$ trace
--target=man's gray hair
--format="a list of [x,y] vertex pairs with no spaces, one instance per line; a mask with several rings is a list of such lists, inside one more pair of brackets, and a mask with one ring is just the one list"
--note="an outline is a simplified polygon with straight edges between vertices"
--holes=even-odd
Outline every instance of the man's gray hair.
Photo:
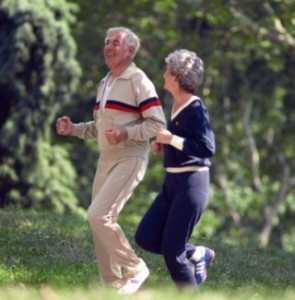
[[135,49],[133,54],[130,59],[134,59],[135,56],[140,47],[140,40],[139,38],[133,31],[126,27],[120,26],[118,27],[112,27],[107,30],[106,35],[107,36],[112,33],[118,32],[122,32],[126,33],[125,44],[126,48],[130,46],[134,46],[134,50]]
[[190,93],[194,93],[196,91],[203,81],[204,67],[203,61],[198,57],[196,53],[185,49],[180,49],[182,50],[177,50],[171,53],[165,58],[165,63],[170,64],[171,70],[170,68],[172,74],[177,76],[180,87],[186,91]]

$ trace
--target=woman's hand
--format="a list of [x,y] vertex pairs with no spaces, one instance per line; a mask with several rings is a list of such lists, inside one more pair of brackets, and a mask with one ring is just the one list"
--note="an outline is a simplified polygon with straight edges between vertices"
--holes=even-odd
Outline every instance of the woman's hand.
[[172,133],[168,130],[163,128],[159,128],[161,129],[158,129],[156,136],[156,142],[164,144],[170,144],[172,139]]

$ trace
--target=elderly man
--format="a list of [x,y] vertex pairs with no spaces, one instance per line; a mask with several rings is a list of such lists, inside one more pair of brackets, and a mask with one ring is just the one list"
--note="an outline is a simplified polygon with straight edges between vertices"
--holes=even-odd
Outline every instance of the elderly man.
[[93,114],[94,120],[84,123],[73,124],[69,117],[65,116],[57,119],[56,125],[58,135],[73,135],[83,139],[97,139],[98,149],[100,153],[92,191],[92,201],[88,211],[88,219],[92,230],[94,245],[98,268],[102,283],[108,287],[114,287],[122,294],[131,294],[137,291],[149,274],[149,271],[144,261],[135,254],[117,221],[117,217],[139,183],[143,179],[148,163],[149,141],[156,133],[158,129],[166,126],[164,114],[153,84],[143,71],[137,68],[133,60],[140,46],[139,38],[129,29],[124,27],[115,27],[107,30],[105,41],[104,54],[105,62],[109,69],[108,73],[99,83],[97,92],[96,103]]

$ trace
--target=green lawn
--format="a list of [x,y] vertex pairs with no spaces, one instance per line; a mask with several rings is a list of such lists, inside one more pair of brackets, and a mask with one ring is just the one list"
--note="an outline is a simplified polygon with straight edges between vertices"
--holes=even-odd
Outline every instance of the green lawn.
[[[6,210],[0,210],[0,300],[13,299],[77,300],[100,299],[127,299],[100,287],[94,256],[92,242],[87,220],[77,217],[52,214]],[[138,293],[128,298],[145,300],[154,299],[199,299],[203,300],[244,299],[250,300],[271,299],[288,300],[295,299],[295,254],[284,252],[278,249],[269,248],[264,250],[229,245],[217,240],[201,241],[216,250],[216,256],[210,269],[208,278],[198,291],[193,293],[186,291],[181,292],[177,291],[168,274],[161,256],[151,255],[137,248],[132,239],[135,226],[126,215],[122,220],[125,231],[136,250],[147,263],[151,271],[151,275]]]

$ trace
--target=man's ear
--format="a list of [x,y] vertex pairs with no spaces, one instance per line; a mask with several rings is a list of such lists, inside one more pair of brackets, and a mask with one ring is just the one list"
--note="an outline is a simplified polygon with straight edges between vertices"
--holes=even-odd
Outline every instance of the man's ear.
[[133,55],[135,51],[135,47],[133,46],[129,46],[128,50],[131,57]]

